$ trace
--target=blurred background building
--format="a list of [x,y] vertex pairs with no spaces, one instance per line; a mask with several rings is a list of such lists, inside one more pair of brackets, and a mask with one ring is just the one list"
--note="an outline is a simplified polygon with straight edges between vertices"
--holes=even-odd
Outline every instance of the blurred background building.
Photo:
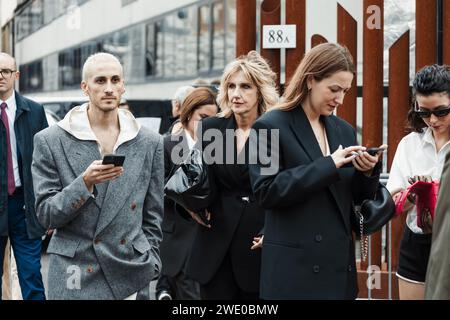
[[[127,92],[125,96],[138,115],[160,115],[166,111],[170,113],[169,101],[177,87],[191,83],[198,78],[209,80],[219,77],[226,63],[235,57],[236,0],[212,0],[202,1],[176,0],[164,1],[142,0],[2,0],[2,23],[2,42],[4,50],[14,54],[18,62],[21,73],[19,88],[22,93],[37,99],[44,97],[71,97],[82,99],[80,90],[81,70],[84,62],[89,55],[100,51],[109,52],[119,57],[124,66]],[[10,9],[15,7],[14,14],[6,14],[6,5]]]
[[[58,109],[55,105],[55,112],[61,117],[71,106],[70,101],[80,102],[84,100],[79,89],[82,65],[86,58],[93,53],[101,51],[113,53],[120,58],[124,66],[127,91],[125,98],[131,103],[136,116],[157,116],[163,118],[162,129],[169,125],[164,119],[170,115],[170,99],[177,88],[200,78],[209,81],[219,78],[225,65],[236,56],[236,24],[237,0],[172,0],[168,1],[148,0],[0,0],[1,50],[14,54],[18,62],[21,75],[19,86],[21,92],[41,102],[65,101],[66,107]],[[309,39],[318,34],[331,42],[337,42],[338,5],[342,6],[357,22],[358,110],[362,109],[361,91],[362,81],[363,32],[365,21],[363,17],[363,0],[306,0],[306,21],[296,22],[305,29],[306,51],[311,47]],[[388,87],[389,61],[389,47],[408,29],[410,33],[410,80],[415,72],[415,0],[384,0],[384,85]],[[260,50],[260,6],[263,0],[258,0],[257,10],[256,50]],[[286,83],[282,54],[280,76],[281,84]],[[362,127],[361,112],[358,112],[357,127]],[[286,0],[280,0],[282,7],[286,5]]]

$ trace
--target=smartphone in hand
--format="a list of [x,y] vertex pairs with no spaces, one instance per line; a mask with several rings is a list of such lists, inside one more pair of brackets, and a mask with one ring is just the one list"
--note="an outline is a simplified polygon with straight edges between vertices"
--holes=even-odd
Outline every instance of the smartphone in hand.
[[378,152],[382,152],[386,150],[383,148],[369,148],[365,151],[368,152],[371,156],[375,156]]
[[112,164],[116,167],[122,167],[124,163],[125,159],[125,157],[124,155],[120,155],[108,154],[103,157],[103,160],[102,164],[105,165]]

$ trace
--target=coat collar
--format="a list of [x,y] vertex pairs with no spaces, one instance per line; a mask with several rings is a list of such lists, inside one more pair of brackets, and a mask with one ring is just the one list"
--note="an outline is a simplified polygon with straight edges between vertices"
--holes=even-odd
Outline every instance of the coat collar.
[[28,104],[25,100],[19,93],[15,91],[15,97],[17,110],[16,111],[16,120],[22,113],[26,112],[30,112],[30,108]]
[[[142,139],[140,134],[136,138],[119,146],[117,153],[126,155],[126,159],[124,165],[124,174],[117,179],[109,182],[101,210],[100,218],[97,225],[96,231],[96,235],[100,233],[118,214],[129,196],[141,173],[146,157],[147,149],[134,145]],[[66,135],[61,135],[59,139],[68,162],[76,176],[80,176],[93,161],[101,159],[99,150],[95,141],[82,141],[68,134]]]
[[[300,105],[293,110],[292,109],[293,115],[290,127],[297,139],[303,147],[309,158],[313,161],[323,156],[322,152],[313,131],[310,123],[302,107]],[[324,124],[331,154],[335,152],[339,147],[341,139],[341,135],[339,127],[336,124],[333,116],[321,116],[320,119]],[[334,185],[327,186],[333,197],[345,222],[346,220],[344,211],[340,203],[338,191]]]
[[[56,124],[61,128],[79,140],[88,141],[97,141],[97,138],[91,128],[88,116],[88,110],[89,104],[87,103],[74,108],[66,115],[64,119]],[[138,134],[141,127],[132,114],[126,110],[120,109],[118,111],[118,116],[120,127],[120,133],[113,152],[115,152],[120,145],[134,139]]]
[[102,232],[114,219],[122,209],[127,198],[129,198],[142,172],[146,158],[147,148],[144,148],[136,144],[143,139],[139,134],[136,138],[121,145],[117,150],[118,154],[123,154],[127,156],[124,165],[124,174],[117,179],[110,181],[106,193],[101,210],[100,216],[96,230],[96,236]]
[[[313,131],[310,123],[302,107],[299,106],[292,110],[293,114],[292,120],[290,124],[291,129],[294,133],[297,139],[304,148],[304,149],[312,161],[323,156],[322,152]],[[340,131],[333,118],[333,116],[321,116],[320,121],[324,124],[331,154],[338,149],[341,140]]]

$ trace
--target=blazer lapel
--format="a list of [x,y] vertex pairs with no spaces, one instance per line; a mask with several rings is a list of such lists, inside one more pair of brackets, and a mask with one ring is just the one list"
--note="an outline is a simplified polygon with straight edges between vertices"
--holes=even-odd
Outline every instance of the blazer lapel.
[[[327,137],[330,150],[330,154],[334,153],[339,147],[342,143],[341,135],[339,128],[335,123],[331,117],[323,116],[321,120],[324,122]],[[344,211],[339,200],[340,199],[339,192],[334,184],[333,184],[328,187],[332,195],[333,196],[338,207],[344,222],[346,221]],[[349,230],[350,226],[344,223],[345,227]]]
[[76,177],[80,176],[92,163],[93,161],[101,159],[100,151],[99,151],[97,143],[94,141],[81,141],[71,136],[67,137],[68,134],[60,136],[59,138],[67,160],[73,171]]
[[290,126],[296,137],[311,160],[312,161],[323,156],[322,152],[313,131],[310,123],[302,107],[299,106],[292,110],[293,116]]
[[110,181],[107,189],[96,230],[96,236],[106,228],[120,211],[124,203],[133,191],[133,187],[141,174],[141,170],[144,164],[147,149],[134,146],[139,139],[139,135],[138,137],[122,145],[118,148],[116,153],[126,155],[126,159],[124,163],[124,175],[115,180]]

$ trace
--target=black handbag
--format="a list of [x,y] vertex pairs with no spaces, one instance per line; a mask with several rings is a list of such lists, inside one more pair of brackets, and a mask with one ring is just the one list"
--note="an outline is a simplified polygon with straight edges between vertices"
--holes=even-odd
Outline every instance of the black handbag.
[[167,197],[188,210],[195,212],[199,212],[204,210],[211,204],[214,199],[215,195],[214,185],[208,175],[208,170],[207,166],[203,164],[201,151],[193,147],[186,160],[182,162],[178,168],[166,183],[164,190]]
[[382,229],[383,226],[388,223],[391,218],[395,215],[395,204],[390,193],[385,186],[379,183],[377,191],[374,199],[370,199],[364,200],[360,206],[355,206],[355,216],[359,230],[360,236],[361,257],[363,262],[365,261],[368,253],[368,236]]

